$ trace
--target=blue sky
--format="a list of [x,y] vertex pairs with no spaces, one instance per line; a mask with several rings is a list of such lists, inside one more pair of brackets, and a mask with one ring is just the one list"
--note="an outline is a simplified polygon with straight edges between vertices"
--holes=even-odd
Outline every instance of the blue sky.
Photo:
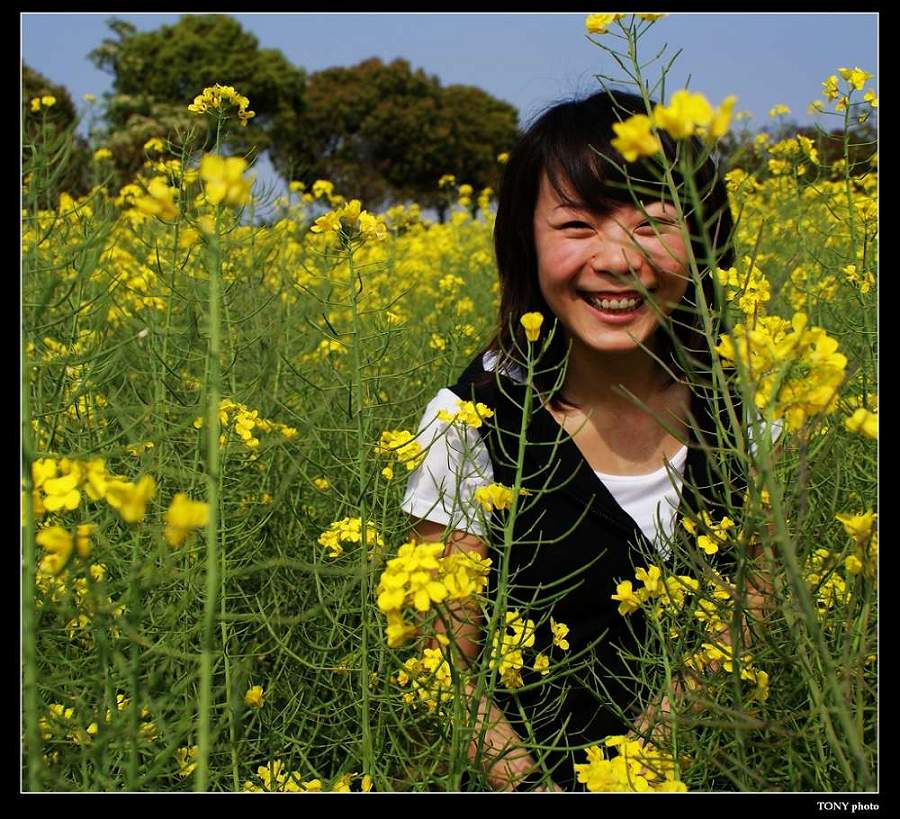
[[[257,36],[261,47],[279,49],[293,63],[311,72],[338,65],[352,65],[374,55],[386,61],[400,57],[440,78],[443,84],[476,85],[517,107],[522,124],[554,100],[598,89],[595,73],[623,76],[611,58],[586,38],[583,13],[533,13],[346,13],[232,14],[244,28]],[[877,75],[878,15],[870,13],[838,13],[682,13],[672,14],[655,24],[641,42],[644,58],[649,58],[668,42],[667,56],[682,48],[666,85],[671,91],[688,83],[716,104],[729,94],[738,95],[737,110],[751,110],[754,128],[766,124],[768,110],[776,103],[788,104],[794,119],[805,124],[813,119],[805,112],[810,101],[820,96],[822,80],[841,66],[859,66]],[[86,91],[98,96],[111,89],[111,76],[97,70],[85,56],[109,34],[105,22],[112,13],[53,13],[22,13],[22,52],[24,61],[54,82],[64,84],[77,102]],[[182,14],[116,14],[145,31],[176,22]]]

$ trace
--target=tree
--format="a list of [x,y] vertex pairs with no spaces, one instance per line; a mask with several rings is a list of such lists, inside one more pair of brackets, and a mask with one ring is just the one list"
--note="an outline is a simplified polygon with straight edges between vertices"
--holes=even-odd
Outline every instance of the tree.
[[[799,135],[811,140],[818,154],[818,164],[825,169],[819,172],[827,175],[834,162],[844,159],[844,132],[841,127],[827,131],[820,125],[800,126],[792,119],[774,126],[764,127],[754,132],[747,130],[739,132],[731,131],[720,142],[717,149],[727,169],[739,168],[760,178],[766,178],[769,174],[767,162],[771,155],[766,150],[755,146],[755,137],[764,131],[769,134],[768,146],[774,145],[783,140],[789,140]],[[875,128],[871,118],[862,123],[852,123],[848,130],[848,151],[851,175],[860,175],[870,171],[869,160],[877,149]],[[808,174],[803,181],[809,183],[818,178],[817,174]]]
[[113,18],[107,24],[116,37],[106,39],[88,55],[98,68],[114,75],[113,90],[107,97],[108,142],[122,175],[132,176],[144,162],[143,144],[151,137],[165,137],[173,131],[206,125],[200,118],[187,112],[187,106],[204,88],[215,84],[230,85],[250,100],[250,107],[257,115],[246,128],[234,128],[228,147],[233,152],[265,151],[269,145],[297,127],[304,108],[305,71],[292,65],[278,49],[260,49],[257,38],[226,15],[186,15],[178,23],[139,33],[132,24]]
[[[43,143],[44,147],[55,152],[59,150],[64,166],[54,184],[55,192],[65,191],[76,197],[86,194],[90,188],[90,152],[86,139],[74,133],[78,123],[78,113],[69,93],[64,86],[53,83],[41,74],[23,62],[22,67],[22,92],[24,133],[22,160],[23,169],[27,172],[32,158],[32,152],[29,146]],[[46,136],[36,127],[37,115],[30,110],[30,102],[34,97],[54,96],[56,103],[48,110]],[[68,149],[64,148],[64,142],[69,142]]]
[[272,164],[284,175],[311,184],[316,178],[329,179],[343,196],[361,199],[371,209],[388,201],[413,198],[425,206],[441,207],[443,194],[437,192],[437,180],[447,172],[476,187],[496,186],[499,175],[495,155],[509,148],[517,136],[517,110],[476,88],[461,86],[442,87],[437,77],[429,76],[400,59],[387,64],[375,57],[351,67],[333,68],[311,74],[307,86],[307,109],[298,128],[271,143]]

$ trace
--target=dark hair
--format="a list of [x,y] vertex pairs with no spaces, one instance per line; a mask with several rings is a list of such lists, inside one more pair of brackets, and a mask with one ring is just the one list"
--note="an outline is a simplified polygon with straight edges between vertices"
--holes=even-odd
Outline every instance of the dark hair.
[[[602,215],[623,203],[634,204],[632,190],[668,199],[667,188],[657,179],[638,178],[641,166],[632,162],[627,166],[609,142],[614,138],[613,124],[648,111],[642,98],[634,94],[606,89],[585,99],[556,103],[531,124],[510,153],[500,187],[494,233],[494,244],[500,284],[499,327],[487,348],[518,365],[515,345],[524,350],[528,344],[518,319],[526,312],[542,312],[545,330],[554,318],[539,289],[533,225],[534,214],[543,172],[563,201]],[[714,158],[708,154],[693,174],[703,213],[686,213],[694,257],[703,272],[703,289],[707,304],[714,307],[714,286],[708,269],[718,266],[727,268],[734,264],[732,241],[733,223],[725,189]],[[694,360],[691,368],[709,366],[710,354],[698,313],[679,309],[669,320],[681,349],[677,351],[668,333],[663,331],[660,358],[676,371],[683,370],[678,357],[687,353]],[[539,369],[547,370],[563,363],[569,345],[559,327]],[[665,156],[672,161],[686,145],[696,159],[703,159],[703,145],[695,138],[679,145],[663,132],[659,133]],[[534,382],[541,392],[551,393],[557,372],[536,373]],[[689,305],[696,305],[693,278],[683,299]],[[558,392],[551,396],[551,405],[570,404]],[[673,167],[673,179],[680,189],[685,182]],[[707,235],[713,258],[708,258],[703,233]]]

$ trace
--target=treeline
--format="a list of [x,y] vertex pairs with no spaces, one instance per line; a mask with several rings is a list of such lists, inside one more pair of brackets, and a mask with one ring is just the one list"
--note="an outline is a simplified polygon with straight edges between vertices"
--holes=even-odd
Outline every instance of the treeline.
[[[143,145],[153,137],[165,138],[197,127],[201,119],[187,112],[187,105],[204,88],[218,83],[232,86],[249,99],[256,114],[251,125],[230,136],[227,151],[253,155],[267,151],[276,171],[286,179],[311,184],[317,179],[329,179],[344,196],[361,199],[368,209],[409,198],[440,211],[447,203],[436,182],[447,173],[477,188],[498,187],[500,170],[496,155],[509,150],[519,133],[517,109],[474,86],[446,85],[400,58],[387,64],[374,57],[355,65],[309,73],[291,63],[280,50],[260,48],[257,38],[227,15],[194,15],[152,31],[138,32],[132,24],[114,18],[107,23],[112,34],[88,55],[95,65],[113,76],[112,91],[106,96],[103,116],[90,141],[110,149],[115,170],[113,184],[125,185],[147,160]],[[23,66],[24,101],[46,92],[60,100],[54,116],[58,128],[73,124],[76,110],[67,92]]]
[[[496,157],[513,145],[519,132],[517,109],[474,86],[442,85],[439,79],[399,58],[387,64],[374,56],[352,67],[337,67],[310,73],[292,64],[279,50],[260,48],[258,39],[228,15],[191,15],[152,31],[138,32],[132,24],[113,18],[107,23],[112,34],[88,55],[97,67],[113,76],[113,86],[88,141],[79,137],[71,140],[70,155],[57,189],[79,195],[90,189],[89,149],[103,146],[111,152],[112,187],[128,184],[147,160],[144,146],[150,139],[182,134],[204,122],[187,111],[187,104],[208,85],[231,85],[250,100],[256,115],[250,127],[235,129],[226,150],[254,157],[266,151],[280,176],[310,185],[317,179],[329,179],[344,196],[360,199],[371,210],[392,202],[413,200],[444,215],[447,194],[438,190],[437,180],[446,173],[477,188],[498,188],[501,168]],[[23,99],[26,106],[33,97],[48,94],[57,98],[48,133],[26,135],[26,139],[47,138],[74,127],[78,115],[68,92],[23,64]],[[740,167],[762,180],[768,175],[768,152],[751,129],[734,127],[718,147],[727,168]],[[844,157],[842,129],[826,130],[783,122],[767,128],[770,145],[800,133],[816,143],[819,164],[827,168]],[[875,148],[875,127],[870,121],[853,128],[850,153],[851,172],[863,173]],[[813,182],[819,175],[812,171],[803,181]]]

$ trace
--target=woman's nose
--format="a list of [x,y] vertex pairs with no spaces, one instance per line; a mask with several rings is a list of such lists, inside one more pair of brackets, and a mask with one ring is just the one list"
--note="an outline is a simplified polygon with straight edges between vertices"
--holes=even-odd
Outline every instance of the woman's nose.
[[642,257],[641,252],[628,241],[615,241],[608,239],[602,239],[595,250],[591,260],[591,265],[596,272],[607,272],[625,275],[640,268]]

